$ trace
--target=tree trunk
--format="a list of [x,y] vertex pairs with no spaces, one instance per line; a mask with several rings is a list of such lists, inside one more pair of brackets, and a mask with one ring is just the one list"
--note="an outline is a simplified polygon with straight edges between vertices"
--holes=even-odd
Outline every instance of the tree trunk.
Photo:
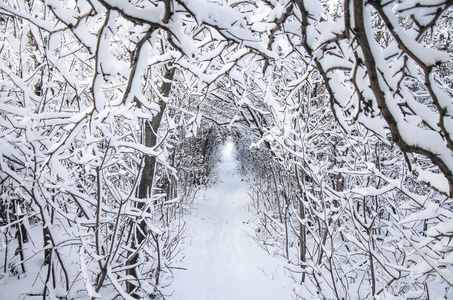
[[[137,194],[138,199],[147,199],[151,194],[156,166],[156,157],[147,155],[145,158],[144,166],[138,187]],[[164,113],[166,108],[166,103],[162,99],[158,102],[160,109],[157,115],[153,118],[151,122],[144,121],[142,130],[144,131],[144,145],[151,148],[157,145],[157,133]],[[139,229],[133,222],[131,230],[134,230],[136,244],[133,238],[132,249],[135,251],[146,238],[146,223],[143,219],[138,225]],[[170,93],[173,78],[176,69],[170,66],[166,70],[164,76],[165,79],[161,86],[161,93],[164,97],[168,97]],[[138,261],[138,252],[129,252],[129,258],[126,264],[128,266],[134,266]],[[126,287],[128,294],[135,298],[139,298],[139,296],[134,293],[135,285],[128,281]],[[138,280],[135,267],[132,267],[127,270],[127,275],[131,275]],[[137,203],[137,209],[143,209],[145,205],[145,201]]]

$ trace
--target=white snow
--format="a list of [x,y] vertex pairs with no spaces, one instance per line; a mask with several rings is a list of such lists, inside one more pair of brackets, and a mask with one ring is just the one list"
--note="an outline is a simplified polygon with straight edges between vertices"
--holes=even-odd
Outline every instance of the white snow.
[[174,293],[167,299],[174,300],[210,300],[233,299],[237,300],[264,299],[292,299],[294,281],[285,274],[284,266],[287,262],[281,257],[272,257],[260,247],[253,239],[254,232],[252,226],[255,217],[248,209],[249,197],[247,191],[247,184],[235,169],[234,148],[232,143],[227,143],[222,152],[222,161],[218,167],[219,182],[208,190],[195,201],[193,213],[186,217],[190,227],[183,260],[180,267],[187,270],[174,270],[175,279],[169,288],[168,293]]

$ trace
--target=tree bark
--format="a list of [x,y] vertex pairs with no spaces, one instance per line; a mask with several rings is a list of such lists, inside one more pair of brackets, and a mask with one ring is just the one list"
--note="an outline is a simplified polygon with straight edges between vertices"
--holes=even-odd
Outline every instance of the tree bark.
[[[157,161],[155,156],[146,155],[141,177],[138,187],[137,194],[137,199],[147,199],[151,194],[156,166]],[[166,108],[166,102],[161,99],[158,103],[160,108],[160,111],[153,118],[151,122],[144,121],[143,128],[142,127],[144,140],[143,141],[144,145],[151,148],[157,145],[157,132],[160,126],[161,121]],[[140,245],[146,238],[146,223],[144,219],[138,223],[138,228],[133,224],[131,230],[133,230],[135,235],[136,245],[133,238],[132,249],[137,250]],[[161,94],[165,97],[169,96],[175,71],[175,68],[170,66],[166,68],[164,76],[164,81],[161,86]],[[135,250],[135,254],[129,253],[129,259],[126,265],[133,266],[138,262],[138,252]],[[133,297],[139,299],[138,295],[134,293],[135,285],[128,281],[126,285],[127,293]],[[127,270],[127,275],[131,275],[135,278],[137,278],[137,273],[135,267],[132,267]],[[143,209],[145,205],[145,201],[137,203],[137,209]]]

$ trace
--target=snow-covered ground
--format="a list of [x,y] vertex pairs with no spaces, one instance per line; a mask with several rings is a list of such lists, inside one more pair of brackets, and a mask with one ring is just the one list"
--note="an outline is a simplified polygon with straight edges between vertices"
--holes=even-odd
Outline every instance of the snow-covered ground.
[[249,197],[247,193],[247,184],[235,170],[234,149],[232,143],[227,143],[222,152],[222,160],[218,167],[218,173],[219,179],[216,185],[206,191],[196,200],[192,214],[186,217],[190,227],[184,251],[185,257],[181,264],[187,270],[178,270],[174,271],[175,279],[170,288],[173,293],[168,299],[175,300],[218,300],[222,299],[235,300],[251,300],[255,299],[266,300],[278,300],[293,299],[292,287],[295,283],[286,273],[284,268],[285,260],[281,257],[272,257],[257,245],[252,237],[254,233],[251,224],[255,218],[248,208]]

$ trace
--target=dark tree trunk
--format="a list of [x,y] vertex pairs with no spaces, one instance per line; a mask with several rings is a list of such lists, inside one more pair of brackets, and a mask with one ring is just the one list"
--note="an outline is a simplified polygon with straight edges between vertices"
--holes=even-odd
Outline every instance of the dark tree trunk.
[[[146,156],[142,173],[138,187],[137,194],[138,199],[147,199],[151,194],[156,166],[156,156]],[[144,145],[151,148],[157,145],[157,133],[164,113],[166,108],[166,102],[162,100],[158,102],[160,109],[157,115],[153,118],[151,122],[144,121],[143,127]],[[133,224],[132,224],[135,235],[135,241],[132,242],[132,249],[137,249],[146,237],[146,222],[143,220],[138,223],[138,228]],[[169,66],[166,70],[164,76],[165,79],[161,87],[161,94],[165,97],[169,96],[175,71],[175,68]],[[138,254],[136,251],[135,254],[129,253],[129,259],[127,263],[128,266],[134,266],[138,261]],[[127,291],[132,297],[139,298],[139,296],[134,293],[135,285],[127,281]],[[127,274],[137,278],[137,273],[135,267],[128,269]],[[137,208],[143,209],[145,205],[145,201],[137,203]]]

